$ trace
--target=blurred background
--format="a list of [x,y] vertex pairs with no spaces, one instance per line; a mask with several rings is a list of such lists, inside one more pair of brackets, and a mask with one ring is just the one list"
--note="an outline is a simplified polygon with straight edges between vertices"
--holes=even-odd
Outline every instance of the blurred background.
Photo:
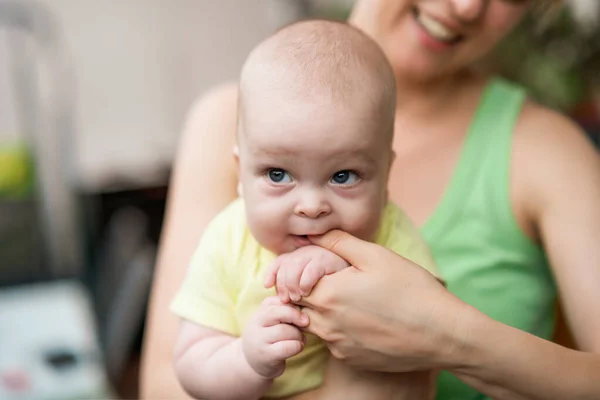
[[[71,399],[136,398],[140,351],[146,307],[169,183],[170,169],[186,112],[199,95],[216,84],[235,79],[250,48],[275,29],[294,20],[314,16],[345,20],[353,0],[0,0],[0,399]],[[600,3],[596,0],[571,0],[568,7],[556,12],[549,24],[528,19],[480,66],[526,85],[535,99],[573,117],[598,145],[600,134]]]

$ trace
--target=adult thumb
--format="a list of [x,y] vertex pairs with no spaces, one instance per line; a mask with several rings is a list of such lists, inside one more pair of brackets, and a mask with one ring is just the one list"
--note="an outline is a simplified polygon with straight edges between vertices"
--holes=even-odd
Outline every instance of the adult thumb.
[[309,236],[309,240],[316,245],[324,248],[336,254],[344,259],[354,266],[358,268],[369,264],[369,260],[372,258],[375,247],[372,243],[364,241],[355,237],[348,233],[340,230],[331,230],[323,235],[317,236]]

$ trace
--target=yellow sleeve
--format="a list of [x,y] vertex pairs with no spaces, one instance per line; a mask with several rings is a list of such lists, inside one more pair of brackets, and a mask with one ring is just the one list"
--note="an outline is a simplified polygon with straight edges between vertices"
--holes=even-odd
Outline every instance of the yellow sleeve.
[[235,315],[235,305],[237,292],[235,279],[231,279],[236,272],[231,270],[237,266],[235,249],[232,249],[234,232],[240,221],[235,221],[232,208],[228,207],[222,212],[208,225],[201,238],[199,245],[192,258],[185,278],[171,305],[171,311],[182,318],[206,327],[224,332],[235,336],[239,335],[239,330]]
[[390,202],[385,209],[381,228],[379,233],[377,242],[385,247],[410,260],[424,268],[437,278],[443,281],[441,274],[426,242],[418,230],[406,214],[399,208]]

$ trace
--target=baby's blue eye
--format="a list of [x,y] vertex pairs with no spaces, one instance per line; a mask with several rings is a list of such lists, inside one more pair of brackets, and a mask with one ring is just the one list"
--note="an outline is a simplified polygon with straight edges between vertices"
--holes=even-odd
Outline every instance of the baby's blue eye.
[[331,182],[338,185],[351,185],[357,182],[359,178],[359,177],[355,172],[347,170],[343,170],[343,171],[336,172],[331,178]]
[[269,179],[273,182],[276,183],[289,183],[292,181],[291,177],[288,172],[282,169],[281,169],[273,168],[275,169],[270,169],[267,174]]

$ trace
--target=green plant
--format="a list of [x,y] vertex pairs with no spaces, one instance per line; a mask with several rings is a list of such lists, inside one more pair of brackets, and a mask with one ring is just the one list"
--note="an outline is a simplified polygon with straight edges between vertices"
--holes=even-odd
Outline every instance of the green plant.
[[538,101],[549,106],[568,112],[588,97],[590,89],[600,83],[597,71],[600,66],[600,29],[583,30],[573,19],[569,9],[565,8],[556,17],[554,21],[541,32],[534,16],[530,15],[494,50],[486,62],[488,69],[522,84],[528,88],[532,96]]

